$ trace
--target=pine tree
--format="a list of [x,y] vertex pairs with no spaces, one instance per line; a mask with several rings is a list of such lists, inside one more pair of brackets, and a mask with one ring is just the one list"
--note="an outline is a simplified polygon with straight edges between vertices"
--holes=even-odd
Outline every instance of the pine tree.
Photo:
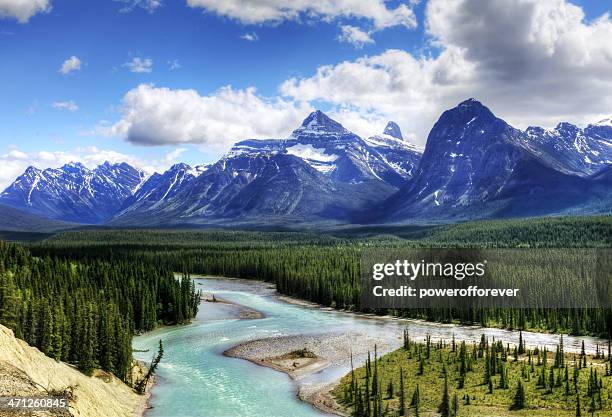
[[155,373],[158,366],[162,358],[164,353],[163,344],[162,340],[160,340],[157,354],[154,356],[150,366],[145,376],[136,385],[136,390],[141,393],[144,393],[150,379]]
[[519,355],[523,355],[525,352],[525,348],[523,338],[522,331],[523,330],[519,331],[519,336],[518,353]]
[[[405,406],[405,392],[404,379],[403,370],[400,366],[400,372],[399,403],[399,415],[401,416],[405,416],[406,407]],[[418,389],[418,384],[417,387]]]
[[566,363],[565,368],[565,374],[564,378],[565,382],[565,394],[567,397],[570,393],[569,378],[569,373],[568,366]]
[[382,406],[383,402],[382,394],[382,390],[381,385],[382,387],[382,382],[379,382],[379,384],[377,390],[377,402],[376,413],[376,417],[383,417],[383,410]]
[[502,389],[508,389],[508,379],[506,366],[502,364],[500,367],[500,379],[499,388]]
[[453,398],[452,415],[454,417],[458,417],[459,403],[457,395],[458,394],[454,394]]
[[441,417],[450,417],[450,411],[448,383],[448,377],[445,377],[443,393],[442,397],[441,402],[438,408],[438,413],[439,413]]
[[387,399],[393,399],[394,397],[394,389],[393,385],[392,380],[389,380],[389,382],[387,386]]
[[419,385],[417,384],[416,388],[413,394],[412,400],[412,404],[411,404],[414,409],[414,411],[415,417],[418,417],[420,413],[420,394]]
[[548,385],[549,393],[551,393],[553,392],[553,388],[555,384],[554,372],[554,368],[550,368],[548,380]]
[[514,398],[512,403],[510,407],[510,410],[520,410],[524,408],[525,406],[525,394],[523,385],[521,381],[519,380]]
[[375,344],[374,361],[374,371],[372,381],[372,397],[376,398],[376,397],[378,393],[378,387],[379,383],[378,378],[378,364],[377,351],[377,347]]
[[[367,417],[370,417],[372,414],[371,404],[370,397],[370,387],[369,374],[367,371],[368,367],[366,367],[366,373],[364,390],[364,394],[365,412]],[[368,355],[368,365],[369,363],[369,353]]]

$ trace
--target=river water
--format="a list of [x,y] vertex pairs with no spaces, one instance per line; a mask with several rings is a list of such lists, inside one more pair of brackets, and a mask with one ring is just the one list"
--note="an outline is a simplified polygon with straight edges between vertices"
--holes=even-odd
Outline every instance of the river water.
[[[278,299],[274,290],[261,282],[227,279],[196,279],[198,288],[228,300],[262,312],[265,319],[242,320],[228,313],[226,306],[220,303],[204,303],[194,323],[183,326],[165,327],[134,338],[133,349],[150,351],[134,353],[138,359],[149,361],[156,351],[159,339],[163,340],[165,353],[157,372],[158,383],[153,388],[150,404],[153,408],[147,411],[146,417],[201,417],[205,416],[226,417],[308,417],[325,415],[296,397],[297,384],[323,383],[332,381],[348,372],[348,366],[331,367],[317,374],[306,377],[296,382],[283,373],[242,360],[223,356],[225,350],[242,342],[274,336],[329,332],[355,332],[385,339],[390,349],[400,347],[402,330],[408,326],[412,340],[423,340],[428,332],[434,341],[440,338],[449,340],[454,333],[457,340],[478,341],[483,332],[497,340],[514,343],[518,340],[517,333],[503,330],[435,324],[420,321],[365,317],[353,314],[299,306],[287,303]],[[548,346],[553,351],[559,336],[524,332],[523,336],[528,346]],[[582,338],[564,337],[565,351],[580,351]],[[595,352],[596,339],[584,338],[588,351]]]

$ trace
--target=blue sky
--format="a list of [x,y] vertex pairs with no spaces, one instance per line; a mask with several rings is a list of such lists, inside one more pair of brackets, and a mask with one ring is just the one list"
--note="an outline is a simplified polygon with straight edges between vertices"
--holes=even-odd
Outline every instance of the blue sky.
[[[424,144],[428,130],[441,112],[471,95],[481,100],[499,116],[522,128],[532,123],[550,127],[563,120],[584,124],[612,113],[612,61],[610,5],[600,1],[541,1],[504,0],[483,5],[480,0],[382,1],[358,1],[253,0],[246,9],[238,0],[99,0],[86,2],[75,0],[1,0],[0,7],[0,161],[6,167],[0,175],[0,189],[31,163],[43,168],[78,159],[92,166],[104,159],[125,160],[150,169],[162,169],[179,160],[191,163],[213,162],[236,141],[249,137],[285,137],[313,108],[321,108],[361,135],[377,134],[388,119],[395,119],[413,142]],[[476,31],[474,18],[484,23]]]

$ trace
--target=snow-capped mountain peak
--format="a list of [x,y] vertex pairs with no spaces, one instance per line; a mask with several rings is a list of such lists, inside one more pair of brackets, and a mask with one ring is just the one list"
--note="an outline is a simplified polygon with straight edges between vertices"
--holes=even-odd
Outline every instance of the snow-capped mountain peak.
[[113,164],[107,162],[91,170],[78,162],[70,162],[59,168],[50,168],[43,170],[34,167],[30,167],[9,186],[0,196],[0,203],[55,219],[85,223],[100,223],[113,215],[127,197],[129,197],[145,178],[145,173],[125,163]]
[[388,135],[397,139],[402,140],[403,140],[403,138],[400,127],[394,122],[393,121],[389,121],[386,126],[383,132],[384,135]]
[[329,134],[347,134],[351,133],[339,123],[328,116],[323,112],[319,110],[316,110],[309,115],[303,122],[301,126],[293,132],[292,136],[295,137],[306,134],[312,135]]
[[41,170],[33,166],[29,166],[24,172],[23,176],[31,177],[32,176],[40,175],[42,172]]
[[90,171],[89,169],[85,167],[82,163],[78,162],[69,162],[61,167],[60,170],[65,172],[68,173],[89,173]]
[[612,163],[612,125],[606,125],[606,119],[596,124],[592,124],[583,129],[567,122],[561,122],[553,129],[546,129],[539,127],[529,127],[526,131],[522,141],[525,147],[539,157],[546,160],[550,165],[563,172],[575,175],[586,176],[596,173],[606,165]]

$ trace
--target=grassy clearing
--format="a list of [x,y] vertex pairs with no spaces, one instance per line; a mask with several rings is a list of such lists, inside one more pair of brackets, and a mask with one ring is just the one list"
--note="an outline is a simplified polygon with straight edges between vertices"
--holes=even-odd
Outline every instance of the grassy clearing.
[[[514,346],[504,346],[484,340],[480,342],[466,345],[456,344],[454,349],[451,343],[419,343],[409,342],[408,348],[402,348],[374,360],[374,351],[370,363],[345,376],[332,393],[354,416],[400,416],[401,403],[400,386],[400,369],[403,374],[405,416],[415,416],[415,406],[411,401],[418,384],[419,392],[419,416],[436,415],[441,402],[446,379],[448,384],[450,416],[453,416],[453,396],[457,396],[458,416],[575,416],[578,395],[580,399],[581,416],[612,416],[612,376],[608,376],[611,360],[603,351],[598,357],[584,355],[562,354],[563,360],[554,352],[545,352],[541,350],[531,350],[515,357]],[[525,389],[524,409],[510,411],[516,394],[519,380]],[[366,384],[369,388],[370,415],[364,399]],[[491,384],[486,383],[487,368],[489,369]],[[375,384],[380,387],[380,395],[376,391]],[[540,379],[543,372],[545,376],[545,383]],[[377,407],[377,401],[382,401],[381,407]],[[391,396],[389,384],[394,388]],[[574,384],[574,372],[578,376]],[[495,371],[490,365],[495,362]],[[465,377],[461,386],[462,373]],[[568,375],[566,379],[566,364]]]

